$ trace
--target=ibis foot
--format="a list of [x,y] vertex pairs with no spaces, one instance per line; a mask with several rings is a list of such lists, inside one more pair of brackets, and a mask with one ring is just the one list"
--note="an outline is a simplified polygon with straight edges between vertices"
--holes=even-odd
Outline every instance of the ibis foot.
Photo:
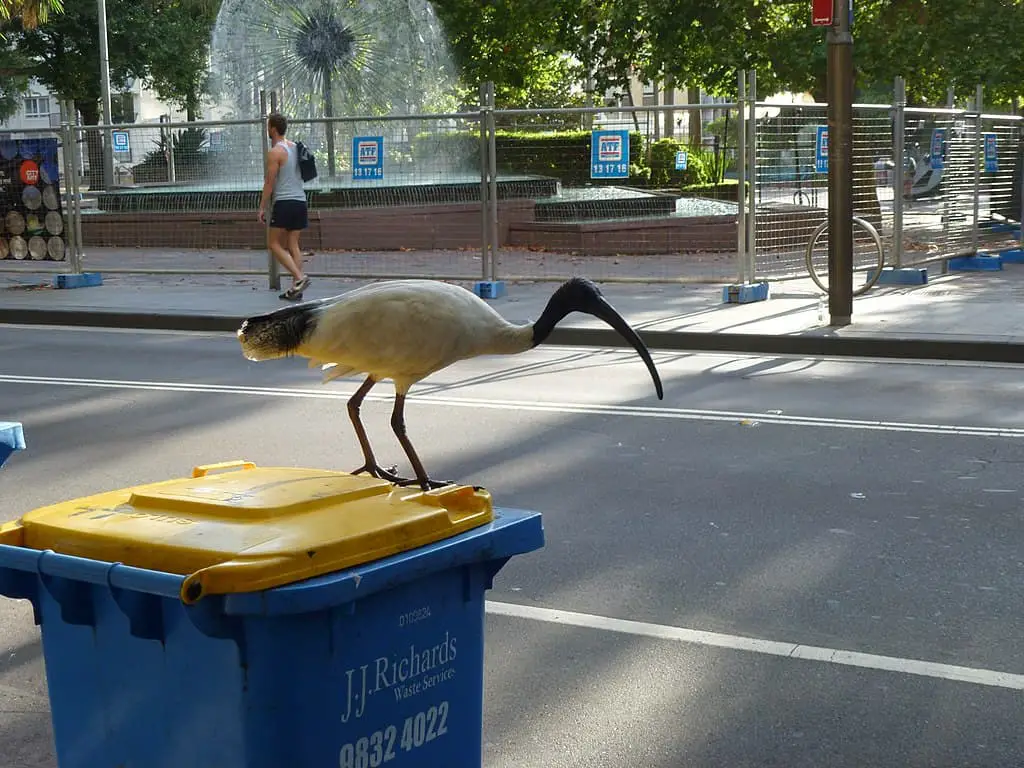
[[455,484],[454,481],[436,481],[428,478],[422,479],[408,479],[396,484],[400,486],[409,486],[419,484],[423,491],[433,490]]
[[411,480],[401,477],[396,474],[397,466],[394,465],[386,470],[377,465],[364,464],[363,466],[349,473],[355,475],[363,473],[368,473],[371,477],[384,480],[396,485],[404,485],[413,482],[418,482],[415,480]]

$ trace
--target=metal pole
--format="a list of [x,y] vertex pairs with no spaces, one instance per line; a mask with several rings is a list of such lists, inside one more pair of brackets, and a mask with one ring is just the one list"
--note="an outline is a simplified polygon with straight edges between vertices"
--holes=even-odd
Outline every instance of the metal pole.
[[488,154],[490,149],[489,132],[487,114],[491,110],[489,94],[493,94],[493,83],[485,82],[480,85],[480,154],[481,192],[481,253],[482,271],[481,280],[487,281],[491,272],[488,263],[490,257],[489,240],[489,186],[488,182],[489,164]]
[[109,191],[113,184],[113,160],[111,127],[112,123],[112,113],[110,87],[109,56],[107,26],[106,0],[97,0],[98,6],[101,90],[103,110],[104,134],[103,158],[104,164],[103,172],[104,188]]
[[[165,132],[167,151],[168,175],[168,180],[172,183],[176,183],[176,165],[173,141],[173,130],[168,127]],[[171,123],[172,119],[170,113],[160,116],[160,123]]]
[[[269,139],[266,128],[266,122],[268,115],[268,95],[266,90],[261,90],[259,96],[260,100],[261,126],[262,165],[265,179],[268,168],[268,161],[267,156],[270,150]],[[267,245],[268,263],[268,281],[270,290],[279,290],[281,286],[279,266],[269,244],[269,211],[264,225]]]
[[1018,155],[1017,160],[1021,175],[1020,182],[1020,207],[1018,223],[1018,237],[1021,247],[1024,248],[1024,126],[1018,123],[1018,129],[1017,133],[1018,141],[1017,151]]
[[73,196],[73,220],[76,244],[76,252],[79,263],[84,263],[84,240],[82,232],[82,223],[81,208],[82,198],[80,184],[80,174],[79,170],[82,166],[78,129],[77,118],[73,100],[68,100],[68,112],[70,116],[72,140],[71,148],[73,168],[70,176]]
[[850,26],[851,0],[834,0],[834,19],[827,36],[828,147],[829,229],[829,298],[830,326],[848,326],[852,320],[853,288],[853,188],[852,145],[853,121],[852,113],[854,77],[853,68],[853,42]]
[[61,128],[62,154],[65,174],[64,183],[65,195],[65,245],[70,257],[72,272],[78,274],[82,273],[82,266],[80,256],[77,250],[77,241],[75,235],[74,219],[73,196],[70,182],[71,176],[74,172],[74,166],[72,150],[74,135],[71,128],[67,102],[61,102],[60,106],[61,114]]
[[489,275],[488,280],[496,281],[496,265],[498,258],[497,250],[499,237],[497,192],[496,179],[496,127],[494,111],[494,92],[492,83],[489,92],[489,104],[491,108],[487,114],[489,151],[488,149],[489,183],[488,195],[490,226],[490,242]]
[[757,95],[756,70],[750,70],[748,78],[749,117],[747,127],[749,132],[747,147],[751,188],[747,201],[748,208],[746,217],[747,243],[746,253],[747,267],[750,282],[755,281],[756,251],[756,206],[757,174],[757,146],[756,107]]
[[737,262],[738,280],[741,284],[748,282],[749,277],[747,261],[746,222],[746,169],[747,165],[746,148],[746,123],[744,114],[746,94],[746,70],[740,70],[738,74],[738,98],[737,103],[738,123],[737,127],[738,143],[737,151],[738,155],[737,173],[738,179],[737,206]]
[[905,135],[906,82],[903,77],[897,76],[895,80],[894,117],[894,170],[892,187],[893,191],[893,238],[892,245],[894,266],[898,268],[902,266],[903,246],[903,224],[904,208],[903,202]]
[[976,120],[976,128],[973,170],[974,175],[973,184],[973,214],[972,237],[972,251],[977,255],[980,239],[979,225],[980,211],[980,199],[981,157],[983,150],[983,123],[982,119],[983,101],[983,85],[976,85],[975,108],[977,113]]

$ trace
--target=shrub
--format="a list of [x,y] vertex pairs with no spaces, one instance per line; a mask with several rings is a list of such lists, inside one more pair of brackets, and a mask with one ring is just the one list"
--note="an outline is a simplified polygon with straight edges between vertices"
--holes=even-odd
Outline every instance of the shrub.
[[[544,132],[498,130],[495,137],[496,166],[499,173],[539,175],[557,178],[566,186],[579,186],[590,183],[590,155],[591,133],[584,130]],[[479,136],[478,132],[459,131],[446,133],[420,133],[413,138],[412,154],[417,165],[438,164],[463,171],[479,169]],[[644,179],[650,173],[644,158],[643,137],[640,133],[630,132],[630,178]]]

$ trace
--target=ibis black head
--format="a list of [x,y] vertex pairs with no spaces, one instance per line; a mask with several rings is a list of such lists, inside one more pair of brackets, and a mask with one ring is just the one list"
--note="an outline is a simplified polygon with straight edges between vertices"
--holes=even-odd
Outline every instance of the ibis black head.
[[584,277],[573,277],[561,285],[550,298],[543,312],[533,327],[533,342],[535,346],[543,342],[559,322],[572,312],[576,311],[586,313],[599,318],[607,323],[628,341],[634,347],[645,363],[652,376],[659,399],[663,399],[663,389],[660,377],[644,342],[636,332],[604,297],[596,284]]
[[245,319],[236,333],[246,358],[255,361],[267,360],[291,355],[314,330],[318,319],[317,309],[323,304],[322,300],[319,300],[285,307],[266,314],[256,315]]

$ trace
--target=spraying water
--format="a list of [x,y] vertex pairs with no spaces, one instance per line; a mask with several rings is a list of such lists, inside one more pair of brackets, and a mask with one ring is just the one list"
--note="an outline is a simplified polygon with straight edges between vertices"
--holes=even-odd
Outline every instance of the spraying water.
[[[391,115],[454,111],[456,76],[441,26],[428,0],[223,0],[214,29],[211,50],[211,89],[223,117],[243,119],[260,115],[260,91],[275,92],[280,100],[279,108],[294,122],[312,118]],[[328,175],[334,176],[336,157],[344,155],[344,126],[327,129],[321,125],[304,132],[308,144],[315,132],[326,157]]]

